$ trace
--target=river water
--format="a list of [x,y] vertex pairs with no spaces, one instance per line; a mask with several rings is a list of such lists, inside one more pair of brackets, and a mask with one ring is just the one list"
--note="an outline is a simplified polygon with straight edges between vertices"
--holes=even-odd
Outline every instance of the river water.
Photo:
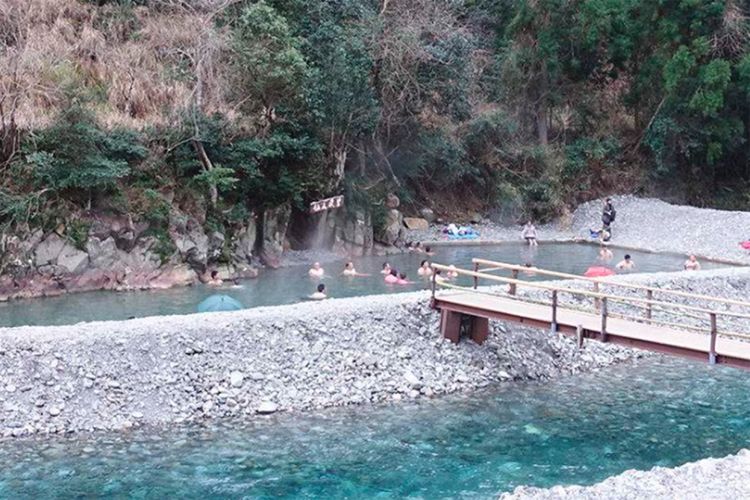
[[492,498],[519,485],[590,484],[631,468],[648,469],[656,465],[673,466],[711,456],[725,456],[750,445],[750,380],[743,371],[677,360],[648,359],[594,373],[577,375],[546,383],[509,383],[487,391],[395,406],[337,409],[302,415],[284,414],[212,426],[141,430],[128,433],[0,441],[0,497],[5,498],[201,498]]
[[[201,285],[167,290],[120,293],[106,291],[65,295],[60,297],[15,301],[0,303],[0,326],[41,325],[57,325],[98,320],[121,320],[133,317],[192,313],[196,311],[196,305],[211,294],[220,293],[230,295],[246,307],[277,305],[294,303],[313,292],[319,281],[310,279],[307,275],[308,265],[297,265],[274,270],[263,269],[257,279],[243,281],[240,287],[225,286],[218,289]],[[325,263],[326,275],[323,280],[331,297],[346,297],[412,291],[428,288],[428,281],[420,279],[416,272],[422,259],[428,258],[438,263],[451,264],[470,269],[473,256],[517,264],[531,263],[541,268],[582,275],[590,265],[602,265],[598,260],[598,249],[595,245],[566,243],[542,244],[533,251],[523,244],[509,243],[495,246],[456,246],[435,248],[436,255],[428,257],[422,254],[404,254],[385,257],[363,257],[354,261],[358,271],[372,276],[354,278],[341,276],[344,261]],[[685,257],[677,254],[648,253],[629,250],[639,272],[680,270]],[[398,286],[385,284],[379,274],[382,264],[385,260],[407,275],[415,284]],[[626,251],[614,249],[614,260],[607,264],[611,267],[623,257]],[[703,262],[704,270],[723,266],[723,264]]]

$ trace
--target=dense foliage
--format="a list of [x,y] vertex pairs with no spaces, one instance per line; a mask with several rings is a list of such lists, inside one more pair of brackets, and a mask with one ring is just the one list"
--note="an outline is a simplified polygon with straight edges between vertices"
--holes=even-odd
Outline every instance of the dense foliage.
[[359,205],[380,204],[387,192],[396,192],[409,205],[429,204],[446,213],[488,208],[547,219],[576,202],[620,190],[668,196],[698,204],[750,209],[750,28],[745,4],[738,0],[147,0],[136,1],[8,0],[0,8],[0,223],[16,228],[55,223],[86,210],[114,211],[166,225],[170,203],[223,225],[288,201],[300,208],[314,198],[348,191]]

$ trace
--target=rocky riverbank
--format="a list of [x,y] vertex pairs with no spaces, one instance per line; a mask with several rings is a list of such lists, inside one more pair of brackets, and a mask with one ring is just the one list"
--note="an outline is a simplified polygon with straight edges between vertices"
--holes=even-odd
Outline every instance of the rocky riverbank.
[[578,500],[621,499],[633,500],[663,498],[687,500],[720,499],[737,499],[750,497],[750,450],[742,450],[738,454],[719,459],[709,458],[675,468],[656,467],[648,471],[629,470],[592,486],[557,486],[547,489],[524,487],[517,488],[511,493],[500,495],[501,500],[541,500],[574,499]]
[[[724,211],[674,205],[655,199],[638,198],[633,196],[620,196],[612,198],[618,214],[613,225],[612,244],[652,251],[674,252],[687,254],[692,253],[705,258],[724,260],[750,264],[750,252],[741,248],[738,243],[750,237],[750,212]],[[598,229],[601,225],[602,199],[580,205],[571,216],[566,216],[555,222],[538,228],[539,240],[566,241],[581,239],[589,240],[589,228]],[[487,219],[475,226],[484,241],[520,241],[521,226],[511,227],[495,224]],[[426,229],[408,231],[406,238],[415,241],[442,241],[446,239],[441,232],[442,226],[434,225]]]
[[234,312],[172,317],[155,317],[123,322],[91,323],[59,327],[28,327],[0,329],[0,431],[4,437],[80,431],[109,430],[220,418],[250,418],[256,414],[368,403],[383,403],[469,390],[516,379],[542,379],[607,366],[642,354],[615,346],[592,343],[579,352],[571,340],[539,330],[493,322],[490,338],[482,347],[468,341],[455,345],[439,337],[437,313],[428,308],[426,292],[402,295],[355,298]]

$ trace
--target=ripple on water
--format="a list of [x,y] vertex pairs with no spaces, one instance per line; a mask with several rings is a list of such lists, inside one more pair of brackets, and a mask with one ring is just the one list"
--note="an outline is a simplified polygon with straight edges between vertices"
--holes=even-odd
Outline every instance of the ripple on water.
[[647,469],[656,465],[673,466],[706,457],[727,455],[750,445],[750,384],[744,372],[674,360],[665,362],[653,359],[600,372],[574,376],[544,384],[513,384],[468,396],[451,396],[436,400],[388,407],[343,409],[305,415],[283,415],[261,420],[112,434],[0,442],[0,496],[13,498],[99,496],[212,498],[225,496],[278,497],[448,497],[489,498],[520,485],[589,484],[631,468]]

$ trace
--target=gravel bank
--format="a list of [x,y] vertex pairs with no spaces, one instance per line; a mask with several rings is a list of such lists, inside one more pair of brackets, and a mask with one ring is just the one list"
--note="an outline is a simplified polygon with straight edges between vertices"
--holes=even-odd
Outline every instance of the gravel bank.
[[156,425],[216,418],[248,418],[257,414],[419,398],[474,389],[513,379],[541,379],[606,366],[641,354],[614,346],[594,343],[577,352],[571,340],[539,330],[493,323],[490,339],[482,347],[467,341],[454,345],[438,336],[438,315],[427,307],[428,294],[419,292],[411,294],[344,299],[227,313],[166,317],[153,317],[121,322],[89,323],[59,327],[24,327],[0,330],[0,433],[5,437],[64,432],[123,429],[141,425]]
[[648,471],[629,470],[619,475],[611,477],[600,483],[588,487],[576,486],[557,486],[547,489],[523,487],[516,488],[514,492],[501,495],[501,500],[544,500],[563,499],[590,500],[613,499],[674,499],[689,500],[750,498],[750,451],[742,450],[738,454],[720,459],[709,458],[675,468],[656,467]]
[[[612,244],[654,251],[693,253],[702,257],[750,264],[750,252],[739,247],[739,242],[750,238],[750,212],[724,211],[674,205],[655,199],[639,198],[632,196],[619,196],[612,199],[617,212],[616,220],[613,224]],[[540,227],[538,233],[539,239],[559,241],[578,239],[589,240],[589,229],[601,227],[601,216],[602,200],[596,200],[579,206],[568,223],[561,221]],[[504,227],[486,221],[476,226],[483,240],[504,241],[520,241],[521,227]],[[409,240],[445,240],[438,227],[432,227],[426,231],[410,231]]]

